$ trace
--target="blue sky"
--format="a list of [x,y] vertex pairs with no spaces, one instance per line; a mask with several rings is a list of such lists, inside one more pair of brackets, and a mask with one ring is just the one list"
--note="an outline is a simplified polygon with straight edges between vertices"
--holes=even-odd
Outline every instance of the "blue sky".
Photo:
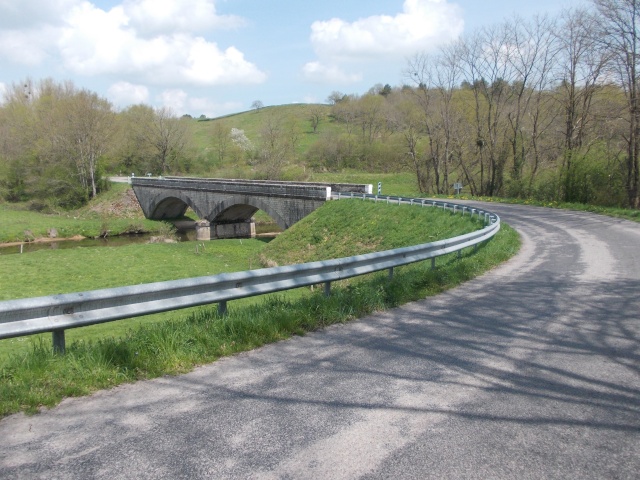
[[10,85],[29,77],[35,80],[51,77],[57,80],[72,80],[77,87],[87,88],[112,101],[117,108],[141,102],[158,107],[167,105],[178,114],[217,116],[249,109],[255,99],[266,105],[324,101],[332,91],[362,94],[375,84],[400,85],[407,59],[416,53],[436,49],[439,45],[516,14],[524,18],[543,13],[557,15],[563,7],[589,5],[588,0],[539,0],[535,1],[467,0],[237,0],[0,0],[0,94]]

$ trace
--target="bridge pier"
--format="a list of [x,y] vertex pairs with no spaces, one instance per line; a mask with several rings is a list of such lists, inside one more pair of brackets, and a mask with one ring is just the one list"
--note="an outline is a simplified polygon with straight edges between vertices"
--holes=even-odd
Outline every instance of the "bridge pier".
[[212,223],[213,230],[210,238],[222,239],[225,238],[255,238],[256,234],[255,226],[255,222],[253,218],[244,221],[236,222],[220,222]]
[[196,241],[204,241],[213,239],[236,238],[255,238],[256,234],[255,226],[255,222],[252,218],[248,220],[237,222],[210,222],[205,219],[196,221]]
[[196,240],[198,241],[211,240],[211,226],[209,220],[197,220],[196,223]]

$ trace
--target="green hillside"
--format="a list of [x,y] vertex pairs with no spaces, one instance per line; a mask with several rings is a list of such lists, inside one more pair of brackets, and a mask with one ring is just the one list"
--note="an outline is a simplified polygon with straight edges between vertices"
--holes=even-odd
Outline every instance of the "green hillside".
[[[326,132],[341,132],[344,127],[330,118],[331,106],[316,104],[292,104],[290,105],[270,106],[255,110],[238,113],[211,119],[194,119],[191,126],[192,142],[197,165],[191,165],[194,172],[208,176],[252,178],[256,176],[251,159],[232,151],[233,145],[229,144],[229,150],[221,161],[219,157],[216,128],[228,133],[232,128],[242,130],[254,147],[259,146],[263,140],[266,130],[277,128],[280,139],[292,149],[292,153],[288,159],[284,178],[300,178],[307,174],[304,164],[304,159],[309,148]],[[312,112],[319,116],[317,127],[315,133],[310,119]]]

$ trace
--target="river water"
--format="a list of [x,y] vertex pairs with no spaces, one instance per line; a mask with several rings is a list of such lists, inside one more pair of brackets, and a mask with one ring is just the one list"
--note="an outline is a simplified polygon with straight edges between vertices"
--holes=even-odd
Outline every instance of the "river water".
[[[148,243],[155,234],[136,234],[134,235],[125,235],[94,239],[88,238],[80,240],[60,240],[40,242],[31,242],[8,246],[0,246],[0,255],[26,253],[47,249],[51,250],[75,248],[114,247],[142,243]],[[278,226],[275,224],[260,224],[256,225],[256,230],[258,235],[263,236],[277,235],[280,230]],[[196,235],[195,228],[179,229],[176,234],[178,241],[196,241]]]

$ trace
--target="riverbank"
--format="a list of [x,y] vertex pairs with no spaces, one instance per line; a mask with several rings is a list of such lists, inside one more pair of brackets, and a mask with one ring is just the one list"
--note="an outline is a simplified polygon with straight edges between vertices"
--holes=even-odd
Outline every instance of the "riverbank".
[[54,243],[64,241],[78,241],[85,240],[88,238],[80,235],[76,235],[68,238],[47,238],[43,237],[39,238],[35,238],[34,240],[27,242],[0,242],[0,248],[11,247],[18,247],[22,245],[37,244],[50,243]]

